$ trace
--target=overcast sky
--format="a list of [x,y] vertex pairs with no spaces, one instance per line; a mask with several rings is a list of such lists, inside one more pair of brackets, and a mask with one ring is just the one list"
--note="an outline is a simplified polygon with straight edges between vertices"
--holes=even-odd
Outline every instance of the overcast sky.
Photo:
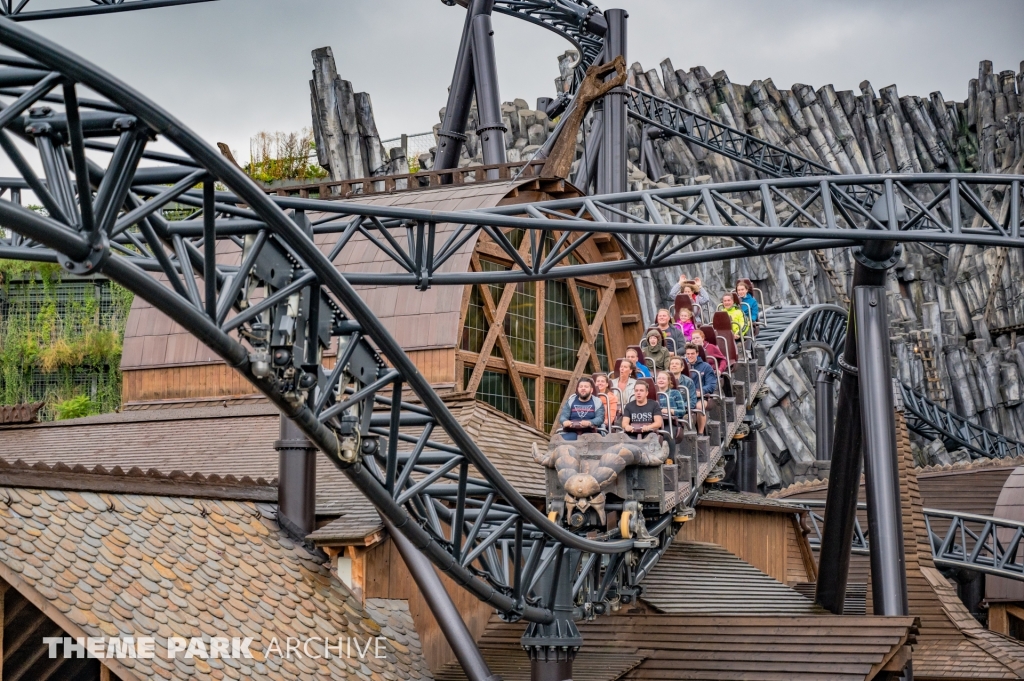
[[[100,65],[158,102],[210,142],[226,142],[246,160],[249,137],[261,130],[296,130],[310,124],[308,84],[312,49],[331,45],[341,76],[371,94],[382,138],[430,130],[444,101],[465,12],[436,0],[220,0],[207,3],[94,17],[33,22],[27,25]],[[738,84],[771,77],[780,88],[798,82],[856,90],[861,80],[869,79],[876,89],[895,82],[901,94],[925,95],[939,89],[947,99],[965,99],[968,79],[976,76],[979,60],[992,59],[996,71],[1019,68],[1024,56],[1024,2],[1018,0],[661,0],[617,0],[630,13],[628,58],[650,69],[669,56],[677,69],[703,64],[713,73],[723,68]],[[503,100],[552,95],[557,58],[569,45],[553,34],[528,23],[497,15],[494,21]]]

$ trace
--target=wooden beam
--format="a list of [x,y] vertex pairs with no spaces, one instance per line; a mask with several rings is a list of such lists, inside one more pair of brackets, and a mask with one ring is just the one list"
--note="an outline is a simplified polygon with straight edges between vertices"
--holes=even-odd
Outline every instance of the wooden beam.
[[[24,580],[22,576],[0,561],[0,579],[4,580],[20,594],[53,621],[59,630],[63,630],[64,634],[73,638],[86,637],[87,633]],[[135,672],[117,660],[113,659],[107,661],[113,671],[121,681],[141,681]],[[4,681],[13,681],[13,678],[5,677]],[[41,646],[41,651],[47,651],[47,647]]]
[[[497,340],[500,351],[505,361],[517,399],[529,425],[535,427],[535,420],[530,402],[526,393],[509,343],[503,327],[504,318],[507,314],[508,304],[505,304],[500,323],[496,324],[492,322],[491,329],[497,329]],[[482,285],[480,289],[483,295],[485,316],[490,316],[489,313],[496,313],[488,285]],[[507,284],[506,293],[510,287],[514,296],[516,284]],[[506,294],[503,292],[502,303],[505,303]],[[509,295],[509,304],[512,297]]]
[[[571,299],[576,315],[578,324],[583,334],[585,347],[587,347],[592,371],[599,371],[600,369],[595,342],[595,334],[591,332],[590,323],[586,317],[586,313],[581,300],[575,279],[569,278],[566,283],[569,289]],[[581,347],[580,352],[577,356],[582,356],[583,348]]]
[[[514,289],[513,284],[507,284],[504,289],[498,306],[496,310],[492,306],[489,313],[486,301],[491,295],[486,285],[478,285],[482,295],[486,292],[484,311],[490,326],[479,354],[482,359],[489,356],[497,340],[498,326],[495,322],[503,323],[505,313],[510,303]],[[484,370],[483,363],[478,363],[474,370],[466,387],[467,392],[475,393],[482,378]],[[481,271],[478,256],[474,253],[471,260],[473,271]]]
[[110,671],[106,666],[101,663],[100,668],[99,681],[112,681],[112,675]]
[[803,525],[803,513],[794,513],[791,517],[792,525],[798,545],[804,568],[809,581],[816,582],[817,578],[817,566],[807,537],[809,532]]
[[[37,648],[14,670],[8,675],[4,677],[7,681],[20,681],[42,657],[49,649],[47,645],[43,645],[41,641]],[[48,629],[49,635],[54,636],[58,635],[62,632],[60,626],[54,625]],[[38,681],[34,679],[31,681]]]
[[989,629],[993,631],[1004,635],[1009,636],[1009,621],[1006,604],[1002,603],[991,603],[989,608],[988,619]]
[[[26,625],[20,628],[16,635],[12,636],[10,641],[5,643],[2,659],[4,663],[11,658],[25,642],[29,640],[36,631],[48,621],[46,616],[40,612]],[[4,638],[7,638],[5,634]]]

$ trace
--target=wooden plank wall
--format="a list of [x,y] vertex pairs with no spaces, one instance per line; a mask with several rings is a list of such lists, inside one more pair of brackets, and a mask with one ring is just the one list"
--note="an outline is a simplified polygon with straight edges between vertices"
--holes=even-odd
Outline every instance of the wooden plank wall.
[[[790,562],[789,539],[792,535],[790,515],[785,513],[751,511],[723,508],[703,507],[698,510],[695,518],[684,525],[677,536],[678,540],[705,542],[717,544],[782,583],[790,581]],[[797,566],[802,569],[802,561]]]
[[[422,646],[423,654],[433,673],[445,665],[458,662],[455,657],[393,542],[389,538],[368,551],[366,557],[364,592],[365,598],[383,598],[407,600]],[[475,640],[480,639],[494,610],[460,587],[442,574],[438,573],[445,587]]]
[[223,363],[133,370],[123,372],[122,395],[123,404],[163,400],[212,398],[219,397],[235,397],[255,394],[257,390],[246,379]]
[[[246,379],[223,363],[127,370],[123,372],[122,397],[123,404],[168,400],[184,400],[252,395],[258,392]],[[409,352],[410,357],[427,380],[434,386],[453,385],[455,377],[455,348],[438,348],[427,350]],[[326,357],[325,364],[327,369],[332,369],[334,358]]]

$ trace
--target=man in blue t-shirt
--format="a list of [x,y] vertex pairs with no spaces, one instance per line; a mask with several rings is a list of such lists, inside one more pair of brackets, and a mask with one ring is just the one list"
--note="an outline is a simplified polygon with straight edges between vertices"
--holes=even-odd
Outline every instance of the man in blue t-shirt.
[[604,408],[601,401],[593,397],[594,385],[593,380],[587,376],[579,378],[575,392],[566,402],[562,409],[559,419],[563,429],[562,438],[566,440],[576,440],[579,433],[595,433],[604,423]]

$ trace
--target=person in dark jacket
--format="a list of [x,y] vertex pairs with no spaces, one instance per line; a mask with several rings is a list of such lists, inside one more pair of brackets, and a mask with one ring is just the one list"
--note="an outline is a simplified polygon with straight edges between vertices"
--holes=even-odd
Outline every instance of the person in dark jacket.
[[699,376],[699,386],[702,390],[706,401],[717,390],[717,377],[713,367],[709,364],[700,358],[696,345],[690,343],[686,345],[686,355],[687,363],[691,371],[691,377],[696,381]]

